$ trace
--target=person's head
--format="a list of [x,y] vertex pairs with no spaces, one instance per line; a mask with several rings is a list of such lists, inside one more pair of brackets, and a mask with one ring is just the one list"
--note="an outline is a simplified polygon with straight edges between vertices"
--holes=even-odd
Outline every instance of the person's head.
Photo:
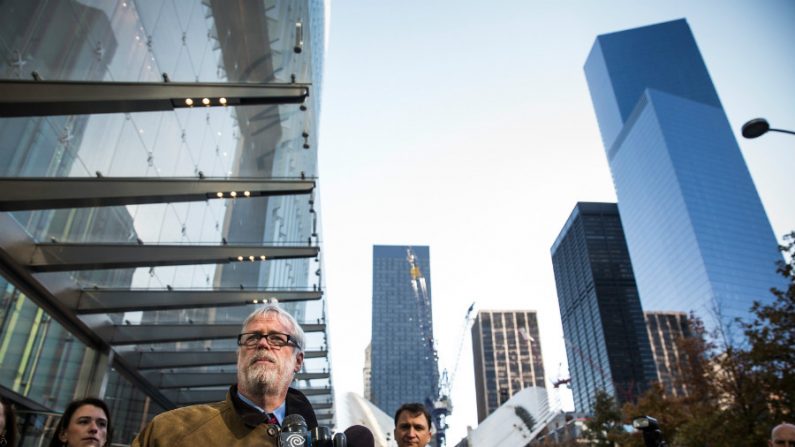
[[237,381],[240,392],[250,397],[259,397],[267,395],[280,395],[286,393],[295,373],[301,369],[305,337],[302,328],[290,314],[275,304],[268,304],[257,309],[248,316],[244,322],[238,340]]
[[50,443],[50,447],[59,447],[64,446],[68,447],[89,446],[101,447],[109,445],[112,434],[109,410],[105,402],[100,399],[90,397],[71,402],[65,410],[57,426],[56,430]]
[[782,423],[774,427],[771,432],[771,438],[768,443],[770,447],[795,447],[795,425],[790,423],[782,422]]
[[0,444],[10,447],[13,447],[16,443],[17,438],[16,419],[15,413],[11,404],[0,398]]
[[431,426],[431,415],[424,405],[420,403],[408,403],[402,405],[396,412],[394,418],[395,425],[394,434],[398,447],[424,447],[429,443],[432,435]]

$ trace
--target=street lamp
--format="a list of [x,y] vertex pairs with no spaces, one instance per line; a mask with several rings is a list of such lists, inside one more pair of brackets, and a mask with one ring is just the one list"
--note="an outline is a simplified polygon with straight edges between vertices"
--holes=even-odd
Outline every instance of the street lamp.
[[644,443],[645,447],[667,447],[667,444],[662,437],[662,433],[659,427],[658,421],[654,418],[650,416],[639,416],[634,418],[632,424],[634,429],[639,430],[643,433]]
[[745,123],[742,127],[742,135],[746,138],[751,139],[756,138],[770,131],[785,133],[795,135],[795,131],[771,128],[767,120],[763,118],[755,118]]

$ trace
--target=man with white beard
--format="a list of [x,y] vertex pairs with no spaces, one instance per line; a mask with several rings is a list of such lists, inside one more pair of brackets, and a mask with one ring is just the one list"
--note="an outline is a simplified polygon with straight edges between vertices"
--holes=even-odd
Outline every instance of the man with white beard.
[[256,446],[276,447],[278,443],[278,428],[286,415],[299,414],[305,419],[310,430],[317,426],[316,416],[307,398],[300,392],[290,387],[294,374],[300,370],[303,360],[304,333],[300,326],[291,315],[275,304],[269,304],[254,311],[245,321],[241,332],[238,336],[237,367],[237,384],[230,387],[226,400],[211,404],[189,406],[163,413],[155,417],[133,441],[132,447]]

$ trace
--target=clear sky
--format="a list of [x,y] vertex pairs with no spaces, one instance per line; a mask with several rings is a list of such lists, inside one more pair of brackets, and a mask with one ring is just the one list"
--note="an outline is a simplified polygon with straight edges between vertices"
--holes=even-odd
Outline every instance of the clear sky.
[[[370,337],[373,244],[430,245],[434,322],[442,367],[453,367],[467,307],[475,300],[478,309],[531,309],[539,312],[542,348],[548,379],[568,374],[549,248],[577,201],[615,201],[615,195],[582,67],[597,35],[685,17],[691,26],[777,236],[795,229],[795,200],[792,195],[795,148],[794,136],[772,133],[755,140],[743,140],[739,133],[742,123],[757,116],[767,117],[773,127],[795,128],[795,0],[737,1],[733,0],[639,1],[424,0],[374,1],[334,0],[331,5],[330,36],[327,49],[320,129],[320,182],[326,291],[328,297],[333,378],[338,398],[350,390],[361,394],[364,351]],[[452,446],[477,424],[470,334],[467,330],[452,396],[454,406],[447,443]],[[570,395],[562,395],[562,404],[570,407]]]

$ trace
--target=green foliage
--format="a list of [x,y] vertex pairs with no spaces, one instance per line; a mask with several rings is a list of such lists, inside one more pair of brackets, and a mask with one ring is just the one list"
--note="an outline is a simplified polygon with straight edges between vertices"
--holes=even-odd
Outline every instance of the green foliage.
[[742,325],[750,346],[745,354],[749,363],[754,366],[753,370],[758,380],[758,393],[770,397],[768,404],[772,420],[777,421],[792,418],[792,413],[795,407],[795,347],[795,296],[795,231],[784,237],[786,245],[780,247],[787,261],[779,261],[778,272],[788,280],[787,290],[771,290],[777,299],[769,305],[754,304],[752,311],[756,316],[753,322]]
[[[640,396],[636,404],[626,404],[622,410],[625,423],[639,415],[649,415],[658,419],[665,439],[670,446],[697,447],[707,445],[738,446],[765,445],[771,428],[782,420],[792,420],[795,401],[795,295],[795,232],[785,236],[786,245],[780,247],[787,260],[780,263],[778,270],[788,281],[787,290],[772,290],[776,300],[767,306],[756,302],[751,310],[754,316],[752,322],[739,322],[748,341],[744,347],[735,347],[720,343],[721,334],[706,334],[702,322],[691,317],[694,336],[678,342],[680,351],[684,352],[686,359],[681,380],[687,389],[689,395],[677,397],[664,396],[662,386],[656,385]],[[644,445],[634,437],[625,441],[621,446]]]
[[591,441],[592,445],[603,446],[614,446],[618,443],[620,443],[628,436],[623,428],[622,418],[622,414],[614,398],[603,390],[597,390],[592,407],[592,417],[585,423],[587,430],[586,435],[587,439]]

